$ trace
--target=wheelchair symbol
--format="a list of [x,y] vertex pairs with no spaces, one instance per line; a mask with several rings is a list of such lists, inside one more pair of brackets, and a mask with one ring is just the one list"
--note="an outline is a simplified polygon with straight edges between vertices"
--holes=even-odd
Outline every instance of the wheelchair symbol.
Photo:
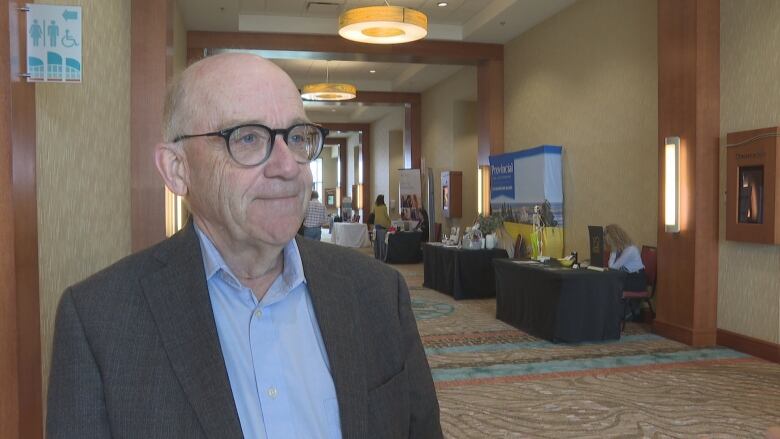
[[78,46],[78,43],[74,37],[70,34],[69,30],[65,29],[65,34],[61,40],[62,46],[68,48]]

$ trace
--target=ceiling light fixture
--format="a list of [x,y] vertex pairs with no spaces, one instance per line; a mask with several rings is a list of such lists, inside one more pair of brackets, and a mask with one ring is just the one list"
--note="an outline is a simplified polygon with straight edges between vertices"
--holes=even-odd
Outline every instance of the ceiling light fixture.
[[339,18],[339,35],[346,39],[361,42],[375,44],[394,44],[410,42],[424,38],[427,34],[427,16],[423,13],[413,9],[395,6],[390,6],[386,0],[386,6],[375,6],[355,8],[345,11]]
[[448,3],[446,2],[438,2],[437,5],[439,7],[444,7],[448,6]]
[[323,101],[339,101],[352,99],[356,97],[356,88],[354,85],[345,83],[333,83],[329,82],[329,70],[327,60],[326,63],[326,81],[323,83],[315,83],[304,85],[301,93],[301,97],[306,100]]
[[370,70],[369,71],[370,74],[375,74],[376,72],[376,70],[374,69],[372,69]]

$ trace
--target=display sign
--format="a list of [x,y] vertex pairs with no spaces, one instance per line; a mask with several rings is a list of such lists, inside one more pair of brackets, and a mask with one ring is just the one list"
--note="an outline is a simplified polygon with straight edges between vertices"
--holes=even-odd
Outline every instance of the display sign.
[[36,4],[27,4],[28,11],[27,22],[27,65],[28,81],[39,82],[82,82],[82,6],[67,6]]
[[419,169],[399,169],[399,207],[402,220],[408,220],[419,221],[423,218],[420,212],[421,204],[421,175]]
[[491,213],[500,214],[509,233],[515,238],[519,234],[523,235],[524,241],[530,244],[529,254],[559,257],[563,256],[563,209],[562,146],[543,145],[533,148],[489,157],[491,169]]

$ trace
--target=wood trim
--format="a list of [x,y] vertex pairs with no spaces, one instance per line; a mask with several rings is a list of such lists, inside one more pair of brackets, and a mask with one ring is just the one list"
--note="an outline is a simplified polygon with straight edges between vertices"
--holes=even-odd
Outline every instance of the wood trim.
[[[3,38],[0,42],[0,224],[0,242],[4,249],[0,253],[0,288],[0,363],[0,388],[4,389],[0,408],[0,437],[19,438],[19,419],[21,408],[18,396],[20,385],[19,379],[18,332],[17,328],[15,252],[11,251],[14,247],[14,216],[12,170],[12,107],[10,77],[10,48],[9,39]],[[9,7],[0,8],[0,33],[4,36],[9,34],[9,9],[14,10]]]
[[693,346],[713,346],[716,342],[716,332],[713,330],[695,330],[689,327],[685,327],[675,324],[655,319],[652,326],[653,332],[664,337]]
[[2,34],[9,36],[0,50],[1,77],[2,121],[0,125],[4,145],[0,154],[0,204],[3,212],[0,216],[0,234],[5,235],[2,241],[7,247],[0,268],[4,285],[0,291],[0,316],[3,320],[0,341],[4,358],[0,363],[4,395],[0,418],[4,437],[40,438],[43,434],[43,413],[42,398],[38,247],[37,222],[36,149],[36,120],[35,87],[18,76],[26,67],[20,64],[26,59],[26,16],[17,11],[18,3],[9,1],[0,16]]
[[162,117],[167,83],[173,72],[173,16],[173,0],[162,2],[155,0],[132,0],[131,9],[131,185],[131,229],[132,251],[141,250],[165,238],[165,216],[164,185],[154,165],[153,152],[156,144],[162,141]]
[[[718,2],[703,0],[658,0],[658,58],[659,62],[658,147],[659,184],[658,249],[657,318],[659,331],[677,333],[673,338],[692,344],[715,343],[717,311],[718,239],[719,107],[720,103],[719,76],[720,19]],[[681,136],[680,188],[680,233],[672,234],[664,232],[664,139],[668,136]],[[690,335],[681,335],[670,327],[690,331]]]
[[291,34],[248,32],[224,32],[190,31],[187,35],[187,44],[189,48],[206,49],[259,49],[271,51],[285,51],[304,52],[308,57],[335,60],[444,64],[475,65],[484,60],[503,60],[503,45],[497,44],[458,42],[435,40],[424,40],[403,44],[389,45],[363,44],[347,40],[337,35]]
[[722,329],[717,329],[717,344],[723,346],[757,357],[765,359],[776,363],[780,363],[780,344],[770,342]]

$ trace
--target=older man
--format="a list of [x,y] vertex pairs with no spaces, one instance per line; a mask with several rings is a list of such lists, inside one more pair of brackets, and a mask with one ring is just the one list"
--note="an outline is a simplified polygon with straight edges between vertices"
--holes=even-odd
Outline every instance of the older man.
[[49,438],[125,437],[130,438],[440,438],[438,406],[432,380],[411,309],[408,291],[399,274],[357,253],[313,241],[293,239],[304,215],[312,181],[308,163],[319,155],[326,131],[307,121],[297,89],[286,74],[267,60],[247,54],[226,54],[208,58],[189,67],[169,93],[166,110],[165,143],[157,146],[155,160],[167,187],[188,200],[194,220],[172,238],[121,261],[64,291],[58,311],[49,392],[47,428]]

